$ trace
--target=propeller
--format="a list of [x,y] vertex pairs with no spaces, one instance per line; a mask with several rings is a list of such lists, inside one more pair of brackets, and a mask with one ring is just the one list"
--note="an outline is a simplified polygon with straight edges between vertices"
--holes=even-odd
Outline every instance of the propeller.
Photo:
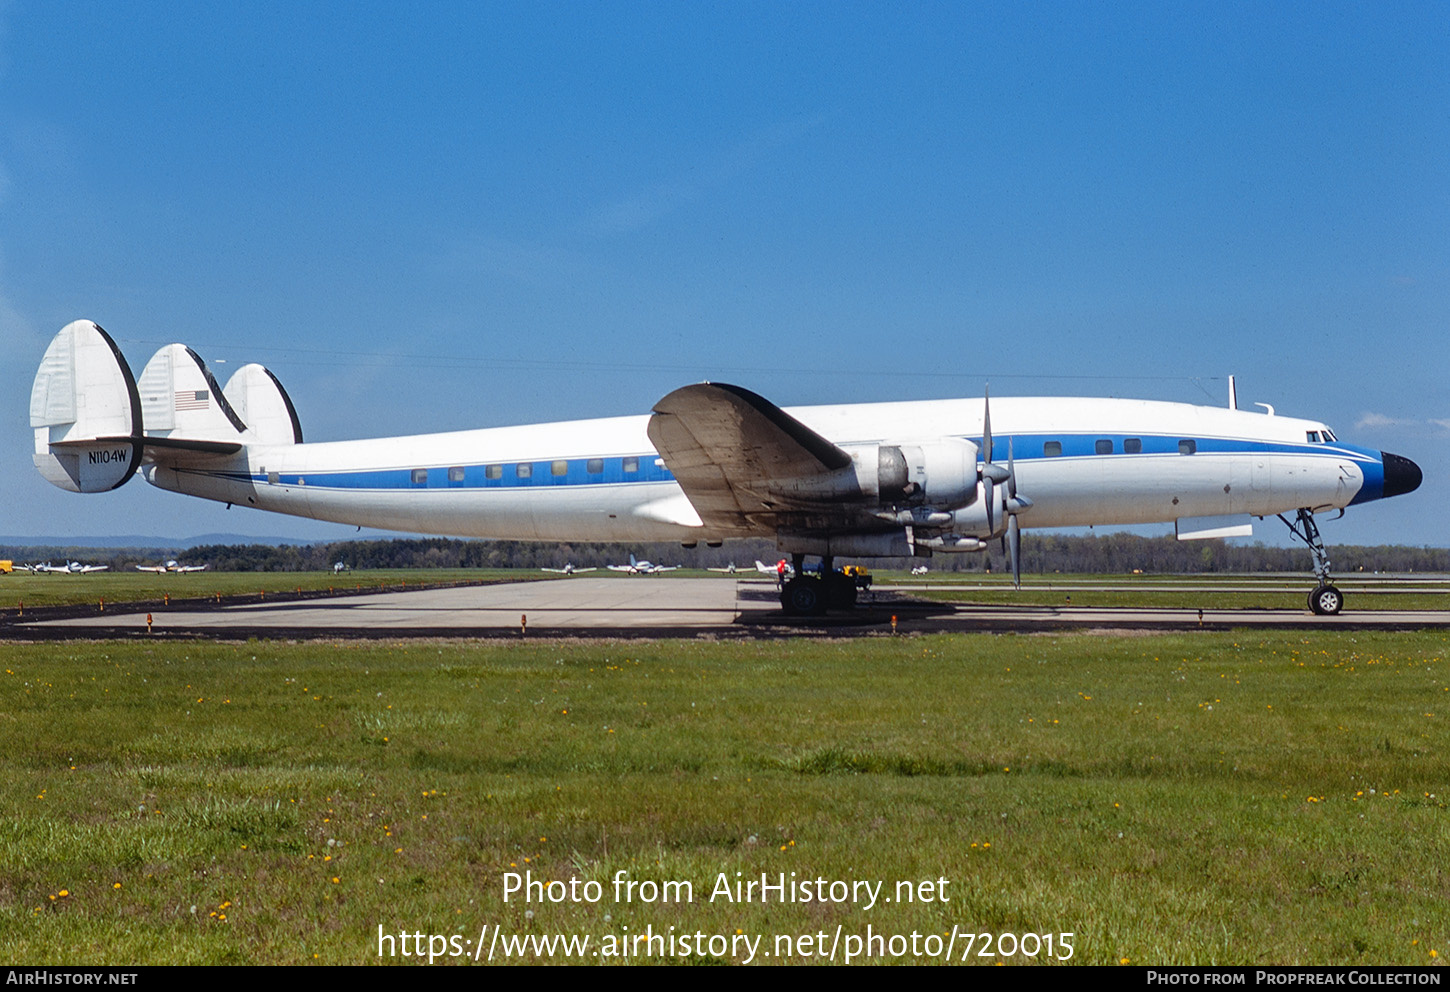
[[991,431],[989,397],[984,389],[983,458],[981,470],[989,535],[995,532],[995,484],[1006,484],[1007,490],[1002,506],[1007,515],[1006,527],[1002,537],[1011,565],[1014,587],[1020,589],[1021,547],[1021,533],[1017,515],[1032,506],[1031,499],[1017,494],[1013,437],[1008,438],[1008,462],[1006,468],[993,462],[993,441]]
[[1014,588],[1020,590],[1021,538],[1020,527],[1017,517],[1020,502],[1016,490],[1015,467],[1013,453],[1013,439],[1009,436],[1007,495],[1004,506],[1008,514],[1007,529],[1007,537]]
[[994,485],[1010,481],[1012,471],[992,462],[993,442],[991,429],[989,387],[984,387],[984,411],[981,477],[983,482],[986,514],[989,535],[995,532],[995,508]]

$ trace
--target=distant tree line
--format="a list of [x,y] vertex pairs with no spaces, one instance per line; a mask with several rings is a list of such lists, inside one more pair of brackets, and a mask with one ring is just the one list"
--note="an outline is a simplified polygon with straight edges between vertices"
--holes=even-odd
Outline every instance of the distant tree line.
[[[20,562],[67,561],[108,564],[115,570],[130,570],[136,564],[154,564],[173,558],[188,564],[207,564],[217,571],[322,571],[340,562],[353,569],[450,568],[558,568],[570,563],[582,567],[626,563],[630,554],[658,563],[698,568],[728,566],[750,569],[756,559],[772,563],[781,557],[769,540],[731,541],[719,548],[685,548],[677,543],[553,544],[526,542],[424,538],[333,542],[308,545],[210,545],[191,548],[96,548],[40,546],[0,548],[0,557]],[[1311,572],[1308,549],[1232,544],[1222,540],[1179,542],[1173,536],[1145,537],[1124,533],[1082,536],[1023,534],[1023,569],[1027,573],[1194,573]],[[1450,572],[1450,548],[1331,545],[1328,549],[1335,573],[1368,572]],[[925,562],[933,571],[1000,572],[1008,568],[1006,557],[995,541],[984,554],[937,555],[931,559],[877,559],[867,563],[881,569],[905,569]]]

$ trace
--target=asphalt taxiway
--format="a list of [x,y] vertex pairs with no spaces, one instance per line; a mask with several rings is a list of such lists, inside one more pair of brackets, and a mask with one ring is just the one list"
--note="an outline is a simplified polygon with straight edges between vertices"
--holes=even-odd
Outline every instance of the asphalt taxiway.
[[880,588],[867,595],[855,611],[816,618],[786,617],[780,610],[775,584],[767,579],[644,577],[633,578],[580,578],[305,598],[214,607],[198,603],[111,605],[105,614],[33,612],[27,618],[5,617],[0,638],[30,640],[156,637],[175,638],[398,639],[416,637],[774,637],[806,632],[842,635],[939,631],[1152,630],[1266,628],[1344,629],[1412,629],[1450,627],[1450,610],[1348,610],[1335,617],[1314,616],[1307,610],[1265,609],[1205,610],[1169,608],[952,604],[914,598],[920,587]]

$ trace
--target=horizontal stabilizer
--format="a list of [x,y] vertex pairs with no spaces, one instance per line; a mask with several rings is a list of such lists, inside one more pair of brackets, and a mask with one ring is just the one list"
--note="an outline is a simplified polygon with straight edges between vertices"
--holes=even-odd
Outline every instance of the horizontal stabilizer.
[[48,346],[33,385],[30,407],[30,422],[35,431],[34,463],[44,478],[60,488],[75,492],[99,492],[117,488],[132,477],[141,460],[142,415],[136,382],[123,356],[107,333],[92,321],[78,320],[64,327]]
[[137,381],[143,420],[148,439],[167,438],[229,442],[240,442],[247,426],[232,408],[215,379],[197,354],[182,344],[171,344],[159,350],[148,363]]
[[263,366],[254,363],[243,366],[229,379],[222,393],[236,413],[247,426],[247,440],[272,445],[301,444],[303,439],[300,423],[290,397],[275,376]]

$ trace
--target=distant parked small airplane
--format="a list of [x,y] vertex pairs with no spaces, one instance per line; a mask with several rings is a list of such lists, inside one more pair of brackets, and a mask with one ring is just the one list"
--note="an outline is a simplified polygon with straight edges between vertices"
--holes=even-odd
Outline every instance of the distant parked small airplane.
[[929,566],[923,564],[913,567],[911,571],[911,575],[926,575],[929,571]]
[[83,565],[77,561],[73,561],[61,566],[52,566],[49,562],[29,567],[32,572],[75,574],[83,574],[107,570],[110,566],[104,565]]
[[595,571],[596,567],[587,567],[581,568],[577,567],[571,563],[567,563],[563,568],[553,568],[545,567],[540,570],[547,572],[563,574],[567,576]]
[[156,566],[147,566],[139,565],[135,566],[138,571],[158,573],[186,573],[207,570],[209,564],[182,566],[175,560],[169,560],[163,564]]
[[677,565],[673,566],[658,565],[645,560],[636,560],[635,556],[631,553],[628,565],[606,565],[609,570],[625,572],[631,574],[655,574],[675,570],[681,567]]

